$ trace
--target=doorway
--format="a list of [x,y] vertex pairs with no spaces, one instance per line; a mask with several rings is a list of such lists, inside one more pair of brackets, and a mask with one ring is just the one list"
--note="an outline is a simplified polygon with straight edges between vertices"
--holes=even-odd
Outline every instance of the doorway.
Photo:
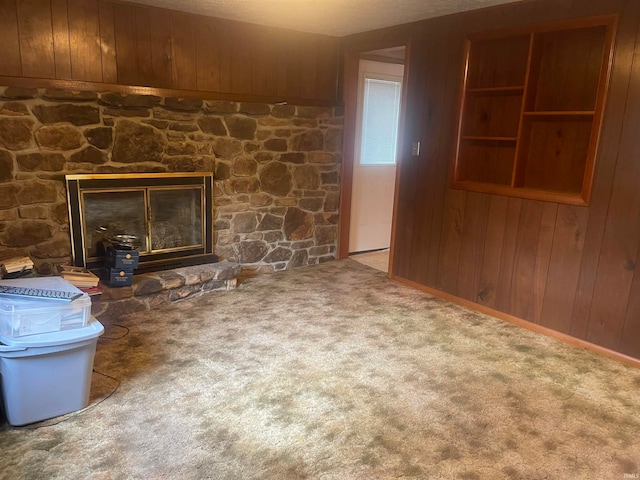
[[384,250],[390,248],[396,166],[396,158],[403,69],[403,65],[361,59],[359,67],[359,82],[353,169],[350,230],[349,239],[349,254]]
[[[356,74],[358,78],[345,78],[351,86],[353,114],[345,128],[352,127],[353,134],[344,136],[346,148],[353,148],[350,167],[350,179],[344,178],[343,195],[349,197],[348,209],[342,209],[343,216],[348,214],[348,222],[342,221],[341,228],[348,229],[348,235],[342,233],[341,241],[349,244],[341,246],[341,251],[348,253],[340,258],[348,257],[388,273],[393,220],[398,145],[404,80],[405,46],[362,52],[357,58],[357,70],[352,67],[350,77]],[[349,144],[348,137],[353,138],[353,147]]]

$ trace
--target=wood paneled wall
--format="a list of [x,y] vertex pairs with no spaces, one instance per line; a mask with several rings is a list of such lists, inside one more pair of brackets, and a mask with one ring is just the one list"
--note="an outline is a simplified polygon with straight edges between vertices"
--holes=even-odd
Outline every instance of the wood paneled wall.
[[[412,27],[406,126],[400,164],[392,276],[475,303],[635,358],[640,358],[640,134],[640,3],[635,0],[542,0],[504,6],[431,20]],[[586,207],[476,193],[449,188],[449,172],[454,151],[456,114],[462,70],[464,37],[468,33],[612,13],[619,14],[615,53],[591,201]],[[346,47],[363,49],[366,44],[361,35],[346,39]],[[420,157],[410,157],[410,143],[420,139],[423,147]]]
[[0,77],[56,80],[66,82],[83,82],[152,87],[219,94],[220,98],[253,99],[260,101],[287,101],[291,103],[331,105],[336,103],[340,42],[338,38],[260,26],[149,7],[99,0],[0,0]]

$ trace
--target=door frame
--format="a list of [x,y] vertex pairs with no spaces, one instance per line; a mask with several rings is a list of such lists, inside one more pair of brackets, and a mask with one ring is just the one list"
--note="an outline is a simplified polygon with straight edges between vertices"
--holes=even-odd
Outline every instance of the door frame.
[[[400,39],[396,38],[359,45],[355,48],[345,48],[344,55],[343,86],[344,118],[342,171],[341,177],[337,259],[345,259],[349,257],[349,239],[351,215],[351,208],[357,124],[357,107],[360,57],[366,52],[397,47],[405,47],[405,56],[403,82],[399,124],[398,149],[395,184],[389,262],[389,267],[393,264],[399,174],[405,150],[405,139],[404,130],[406,111],[407,87],[410,68],[410,39],[405,37]],[[392,276],[392,269],[388,268],[388,277]]]

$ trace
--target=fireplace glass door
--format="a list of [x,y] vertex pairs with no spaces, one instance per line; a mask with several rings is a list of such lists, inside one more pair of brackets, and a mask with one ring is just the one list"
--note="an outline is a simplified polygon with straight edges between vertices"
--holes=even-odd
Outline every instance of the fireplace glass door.
[[190,247],[202,244],[202,194],[201,189],[192,189],[175,189],[149,190],[149,206],[151,242],[151,251]]
[[83,192],[82,199],[85,224],[84,229],[88,233],[85,244],[86,256],[90,261],[104,254],[101,243],[109,236],[117,234],[137,236],[142,243],[138,251],[142,254],[195,247],[202,244],[202,199],[203,193],[201,187],[180,188],[182,189],[150,188],[135,190]]
[[145,195],[144,190],[133,190],[135,191],[103,192],[83,192],[82,196],[86,236],[85,241],[85,254],[87,259],[94,259],[104,254],[102,243],[109,234],[121,234],[136,235],[142,242],[139,252],[147,252],[146,234]]
[[67,176],[68,193],[74,264],[98,268],[104,261],[104,246],[109,237],[117,235],[135,236],[140,240],[140,263],[154,269],[156,264],[163,264],[167,267],[211,262],[217,260],[212,251],[212,178],[210,174],[184,174],[106,175],[81,175]]

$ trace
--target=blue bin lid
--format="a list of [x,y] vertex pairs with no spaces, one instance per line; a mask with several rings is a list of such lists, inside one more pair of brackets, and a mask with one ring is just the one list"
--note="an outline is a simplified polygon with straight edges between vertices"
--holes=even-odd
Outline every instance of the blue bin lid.
[[26,336],[17,338],[0,335],[0,343],[8,346],[25,348],[34,347],[43,347],[69,344],[91,339],[100,336],[105,331],[103,326],[95,317],[90,317],[88,324],[83,327],[76,328]]

